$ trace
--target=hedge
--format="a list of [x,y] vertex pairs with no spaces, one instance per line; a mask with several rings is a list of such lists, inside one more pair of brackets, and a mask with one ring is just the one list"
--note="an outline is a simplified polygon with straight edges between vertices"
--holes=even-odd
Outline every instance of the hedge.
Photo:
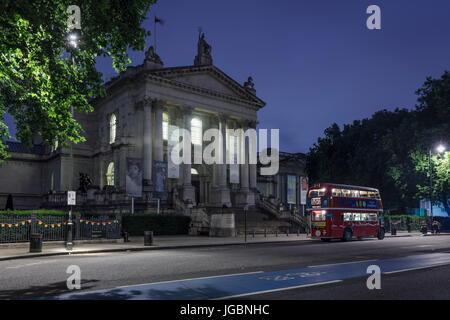
[[[22,216],[20,215],[30,216],[31,214],[35,214],[41,216],[45,215],[54,216],[67,216],[69,212],[68,211],[58,210],[42,209],[39,209],[35,210],[16,210],[12,211],[10,210],[6,211],[4,210],[0,210],[0,215],[7,215]],[[97,216],[107,216],[113,218],[115,217],[115,214],[106,214],[94,212],[84,211],[81,212],[73,211],[72,214],[74,218],[77,214],[79,214],[84,217]]]
[[144,231],[153,231],[155,235],[184,235],[188,233],[190,222],[190,217],[174,214],[132,214],[134,215],[127,214],[122,216],[122,228],[124,232],[128,232],[130,236],[143,236]]
[[409,217],[410,221],[411,230],[420,230],[421,222],[424,221],[430,222],[430,217],[425,216],[407,215],[384,215],[384,219],[385,223],[389,223],[389,217],[393,223],[398,221],[402,223],[397,225],[397,229],[400,230],[407,230],[407,220]]

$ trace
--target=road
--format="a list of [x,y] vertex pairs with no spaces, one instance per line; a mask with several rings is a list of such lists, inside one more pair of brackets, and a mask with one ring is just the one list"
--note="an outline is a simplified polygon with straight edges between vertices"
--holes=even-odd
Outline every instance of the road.
[[[260,299],[450,299],[450,236],[386,238],[383,242],[372,238],[361,241],[323,243],[315,241],[247,245],[134,252],[87,254],[4,261],[0,262],[0,299],[54,298],[59,297],[66,299],[209,299],[213,298]],[[368,265],[379,265],[382,272],[390,272],[381,276],[381,290],[368,290],[366,285]],[[69,275],[65,272],[70,265],[80,266],[82,290],[69,291],[65,282]]]

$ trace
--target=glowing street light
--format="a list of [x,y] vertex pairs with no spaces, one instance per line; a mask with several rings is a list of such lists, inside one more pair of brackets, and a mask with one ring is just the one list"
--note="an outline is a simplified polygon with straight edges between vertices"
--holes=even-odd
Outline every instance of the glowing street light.
[[77,47],[77,42],[78,38],[76,34],[73,33],[69,35],[69,45],[74,48],[76,49]]
[[440,144],[436,149],[436,150],[438,153],[442,153],[446,151],[446,147],[442,144]]
[[[433,210],[432,195],[433,191],[432,190],[433,186],[432,167],[432,149],[429,149],[429,167],[430,187],[430,196],[429,194],[430,200],[430,210],[431,218],[433,221]],[[441,154],[442,153],[446,151],[446,147],[441,143],[436,147],[436,151]]]

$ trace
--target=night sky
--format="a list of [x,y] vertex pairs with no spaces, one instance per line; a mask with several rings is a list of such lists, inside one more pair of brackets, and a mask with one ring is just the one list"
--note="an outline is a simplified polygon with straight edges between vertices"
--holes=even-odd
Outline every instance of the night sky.
[[[157,27],[157,52],[166,67],[192,65],[195,57],[199,26],[206,34],[206,40],[212,47],[214,65],[242,84],[250,74],[253,78],[258,96],[268,104],[259,113],[259,128],[280,128],[280,151],[293,152],[307,152],[324,130],[334,122],[340,125],[371,116],[377,109],[414,108],[416,101],[415,91],[422,85],[427,76],[439,77],[445,70],[450,70],[450,0],[370,0],[226,0],[161,0],[150,11],[144,26],[153,32],[153,18],[155,14],[166,23]],[[373,4],[381,6],[382,30],[368,30],[366,26],[366,8]],[[103,59],[97,63],[106,80],[115,74],[108,59]],[[143,63],[144,52],[129,52],[133,65]],[[153,44],[153,35],[148,40],[148,45]]]

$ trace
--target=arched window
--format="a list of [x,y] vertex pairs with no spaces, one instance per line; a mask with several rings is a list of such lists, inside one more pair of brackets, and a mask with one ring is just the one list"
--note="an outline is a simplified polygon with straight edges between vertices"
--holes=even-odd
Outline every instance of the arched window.
[[114,186],[114,163],[112,162],[110,162],[107,168],[106,178],[108,187],[109,186]]
[[202,145],[202,122],[201,120],[197,118],[193,118],[191,121],[191,138],[192,144],[197,145]]
[[162,127],[163,133],[162,131],[163,139],[164,140],[168,140],[168,133],[169,119],[167,113],[163,113],[163,118]]
[[110,144],[114,143],[116,139],[116,118],[115,114],[112,114],[110,118]]

